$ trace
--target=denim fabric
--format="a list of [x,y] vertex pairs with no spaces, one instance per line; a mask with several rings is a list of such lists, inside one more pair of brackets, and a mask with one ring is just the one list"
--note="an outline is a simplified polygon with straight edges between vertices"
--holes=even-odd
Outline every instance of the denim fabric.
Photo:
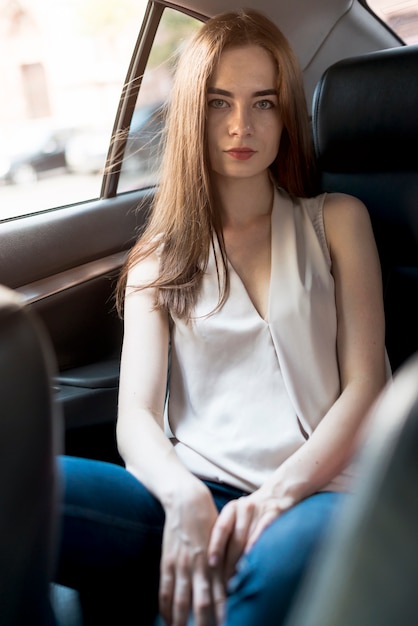
[[[102,623],[152,625],[158,612],[158,585],[162,535],[165,517],[163,509],[159,502],[147,489],[122,467],[98,461],[62,456],[59,460],[63,483],[61,543],[56,578],[56,582],[79,590],[85,626]],[[305,570],[342,496],[336,493],[327,492],[313,495],[281,516],[265,531],[248,555],[240,560],[236,573],[229,583],[226,626],[278,626],[282,623]],[[219,510],[232,499],[246,494],[226,485],[207,482]]]

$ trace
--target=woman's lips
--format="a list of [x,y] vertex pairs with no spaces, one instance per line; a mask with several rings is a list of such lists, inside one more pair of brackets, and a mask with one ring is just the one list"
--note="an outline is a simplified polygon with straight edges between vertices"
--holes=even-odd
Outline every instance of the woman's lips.
[[249,148],[241,147],[243,148],[233,148],[229,150],[226,151],[228,155],[229,155],[233,158],[239,160],[247,160],[251,158],[255,153],[255,151]]

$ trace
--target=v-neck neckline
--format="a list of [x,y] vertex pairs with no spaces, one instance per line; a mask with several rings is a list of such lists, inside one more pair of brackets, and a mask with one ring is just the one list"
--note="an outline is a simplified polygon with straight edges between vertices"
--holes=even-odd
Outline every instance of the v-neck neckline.
[[253,310],[256,314],[260,321],[269,326],[271,299],[271,291],[273,268],[273,248],[274,244],[273,221],[273,214],[275,211],[277,200],[277,192],[275,188],[274,190],[273,203],[270,215],[270,264],[269,281],[267,293],[267,299],[266,314],[264,318],[254,303],[241,277],[227,256],[228,269],[230,273],[232,272],[237,278]]

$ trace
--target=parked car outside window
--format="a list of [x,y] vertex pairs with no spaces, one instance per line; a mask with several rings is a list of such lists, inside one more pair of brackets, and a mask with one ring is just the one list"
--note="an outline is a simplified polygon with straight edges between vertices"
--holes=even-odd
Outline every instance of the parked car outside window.
[[[125,166],[125,172],[129,171],[138,174],[150,172],[158,166],[158,146],[162,128],[164,102],[159,102],[135,109],[131,122],[127,145],[123,158],[127,160]],[[66,160],[69,171],[76,174],[92,174],[103,173],[111,136],[107,128],[96,127],[91,127],[75,131],[66,144]]]
[[71,128],[54,129],[46,127],[41,129],[39,136],[36,141],[31,135],[23,138],[25,145],[18,148],[18,141],[15,146],[17,153],[3,156],[0,166],[0,178],[4,183],[19,184],[23,185],[36,182],[40,178],[58,170],[65,173],[67,169],[67,161],[66,154],[68,142],[75,130]]

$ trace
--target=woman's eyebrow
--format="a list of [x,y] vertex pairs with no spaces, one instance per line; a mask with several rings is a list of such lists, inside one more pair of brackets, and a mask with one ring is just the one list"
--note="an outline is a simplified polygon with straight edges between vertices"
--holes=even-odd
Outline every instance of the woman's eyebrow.
[[[229,91],[222,89],[214,87],[208,87],[208,93],[211,94],[221,95],[229,97],[233,97],[233,93]],[[252,97],[259,97],[271,95],[277,95],[277,89],[267,89],[263,90],[257,91],[252,94]]]

